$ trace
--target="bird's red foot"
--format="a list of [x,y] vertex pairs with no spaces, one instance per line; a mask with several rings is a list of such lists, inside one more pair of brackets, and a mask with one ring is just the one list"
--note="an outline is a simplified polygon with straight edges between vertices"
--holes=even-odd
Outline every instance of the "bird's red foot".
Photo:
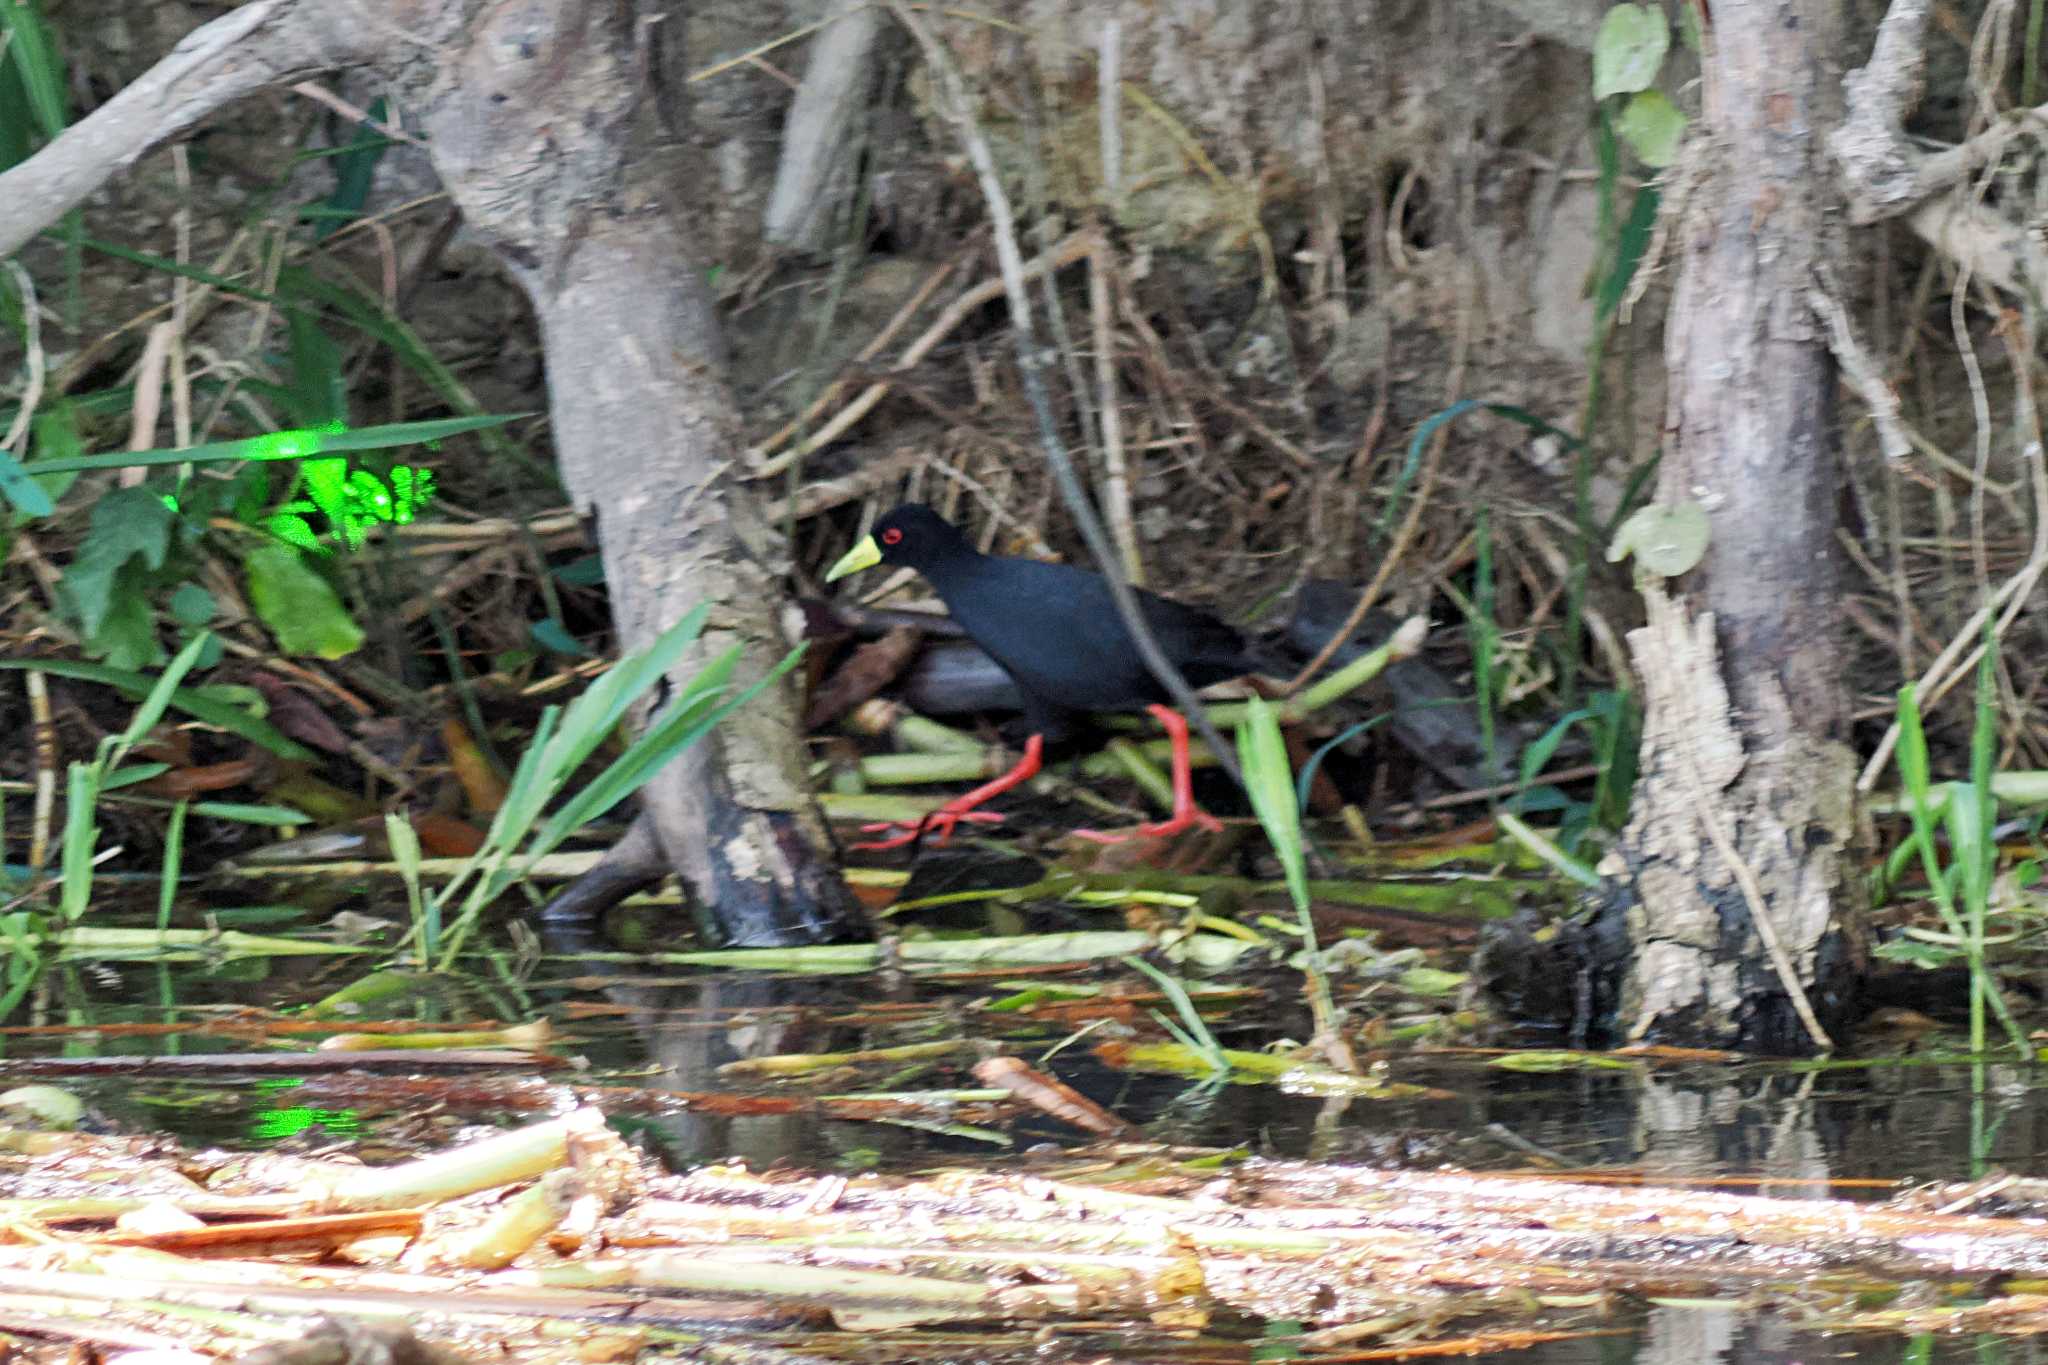
[[999,823],[1005,818],[1001,813],[973,810],[953,811],[941,808],[919,821],[888,821],[863,825],[862,833],[877,833],[890,830],[900,831],[886,839],[853,843],[849,847],[854,850],[868,851],[893,849],[912,843],[928,832],[936,833],[935,843],[942,846],[949,841],[958,823],[964,820],[973,823]]
[[893,829],[901,831],[885,840],[857,843],[850,846],[858,850],[886,850],[917,842],[926,831],[937,831],[936,843],[944,846],[961,820],[977,823],[998,823],[1004,818],[1001,814],[974,809],[982,802],[1011,789],[1039,772],[1042,764],[1043,736],[1034,733],[1027,741],[1023,754],[1008,772],[949,802],[917,822],[885,822],[863,826],[863,832],[872,833]]
[[1077,829],[1073,832],[1076,837],[1100,844],[1120,844],[1135,838],[1165,838],[1180,834],[1191,828],[1199,828],[1210,833],[1220,833],[1224,827],[1219,820],[1197,807],[1183,813],[1179,813],[1165,821],[1144,824],[1131,831],[1109,832],[1087,829]]
[[1223,825],[1196,805],[1192,794],[1188,731],[1185,719],[1171,709],[1157,704],[1146,708],[1167,732],[1172,746],[1172,776],[1173,812],[1167,820],[1141,826],[1133,832],[1112,833],[1083,829],[1074,831],[1077,837],[1101,844],[1118,844],[1137,837],[1162,838],[1179,834],[1191,827],[1199,827],[1210,833],[1221,832]]

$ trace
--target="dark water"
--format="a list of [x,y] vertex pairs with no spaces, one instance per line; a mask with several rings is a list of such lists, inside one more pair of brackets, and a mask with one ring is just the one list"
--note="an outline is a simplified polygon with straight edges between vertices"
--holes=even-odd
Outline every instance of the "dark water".
[[[998,976],[968,987],[879,974],[805,979],[656,971],[518,955],[509,949],[480,959],[465,978],[432,978],[370,1016],[455,1025],[477,1018],[554,1020],[558,1054],[582,1059],[587,1071],[432,1078],[284,1072],[179,1074],[179,1058],[308,1047],[313,1038],[238,1036],[228,1021],[235,1006],[298,1005],[363,972],[359,963],[293,961],[209,969],[132,964],[57,967],[0,1035],[4,1059],[126,1056],[163,1059],[139,1076],[60,1078],[110,1131],[167,1131],[190,1145],[323,1147],[362,1143],[369,1157],[426,1104],[466,1122],[529,1123],[560,1102],[564,1085],[730,1092],[717,1067],[744,1057],[978,1037],[1035,1064],[1070,1031],[980,1009],[1015,985]],[[1390,1100],[1334,1099],[1110,1070],[1081,1042],[1042,1064],[1163,1143],[1248,1150],[1264,1156],[1403,1169],[1634,1171],[1653,1184],[1755,1178],[1754,1191],[1788,1197],[1888,1198],[1892,1189],[1827,1189],[1825,1181],[1962,1181],[1994,1169],[2029,1175],[2043,1170],[2048,1088],[2038,1067],[1943,1060],[1933,1044],[1840,1064],[1653,1065],[1531,1073],[1504,1069],[1485,1057],[1389,1051],[1380,1063],[1385,1078],[1429,1089],[1428,1096]],[[1832,1337],[1798,1332],[1770,1310],[1639,1304],[1609,1325],[1614,1334],[1471,1358],[1540,1362],[2034,1362],[2048,1357],[2032,1339]],[[754,1169],[861,1170],[1004,1162],[1003,1148],[884,1124],[650,1112],[607,1103],[619,1127],[676,1169],[737,1156]],[[969,1053],[834,1079],[830,1091],[976,1088]],[[1088,1137],[1051,1118],[1032,1116],[1007,1128],[1015,1145],[1084,1146]],[[1218,1028],[1228,1046],[1256,1047],[1274,1033],[1262,1020],[1232,1015]],[[0,1088],[19,1082],[19,1072],[0,1067]],[[1276,989],[1273,1011],[1293,1007]]]

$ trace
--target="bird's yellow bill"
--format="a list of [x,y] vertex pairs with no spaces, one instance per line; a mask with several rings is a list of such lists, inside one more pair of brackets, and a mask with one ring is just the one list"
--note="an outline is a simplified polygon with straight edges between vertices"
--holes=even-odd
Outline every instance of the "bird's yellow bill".
[[841,557],[826,573],[825,579],[827,583],[871,567],[881,562],[881,550],[871,534],[864,538]]

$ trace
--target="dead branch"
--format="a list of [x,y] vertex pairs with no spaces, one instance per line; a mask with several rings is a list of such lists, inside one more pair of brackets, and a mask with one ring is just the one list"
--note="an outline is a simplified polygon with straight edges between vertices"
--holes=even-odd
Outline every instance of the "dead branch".
[[145,73],[23,163],[0,174],[0,258],[12,254],[151,149],[183,133],[223,107],[260,90],[368,59],[382,48],[392,23],[357,0],[253,0],[193,32]]
[[1869,63],[1844,79],[1846,117],[1829,138],[1829,148],[1838,162],[1848,195],[1849,221],[1862,226],[1906,213],[1923,201],[1998,160],[2016,136],[2048,118],[2048,105],[2016,112],[1961,144],[1930,155],[1919,151],[1907,140],[1903,122],[1923,94],[1925,21],[1931,8],[1930,0],[1893,0],[1880,26]]

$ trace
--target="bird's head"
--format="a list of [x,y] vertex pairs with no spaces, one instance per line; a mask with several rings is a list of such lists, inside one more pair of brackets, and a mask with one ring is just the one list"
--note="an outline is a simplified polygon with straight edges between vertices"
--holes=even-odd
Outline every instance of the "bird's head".
[[824,578],[828,583],[878,564],[905,565],[921,569],[970,547],[962,533],[929,507],[914,503],[899,505],[876,522],[871,532],[833,564]]

